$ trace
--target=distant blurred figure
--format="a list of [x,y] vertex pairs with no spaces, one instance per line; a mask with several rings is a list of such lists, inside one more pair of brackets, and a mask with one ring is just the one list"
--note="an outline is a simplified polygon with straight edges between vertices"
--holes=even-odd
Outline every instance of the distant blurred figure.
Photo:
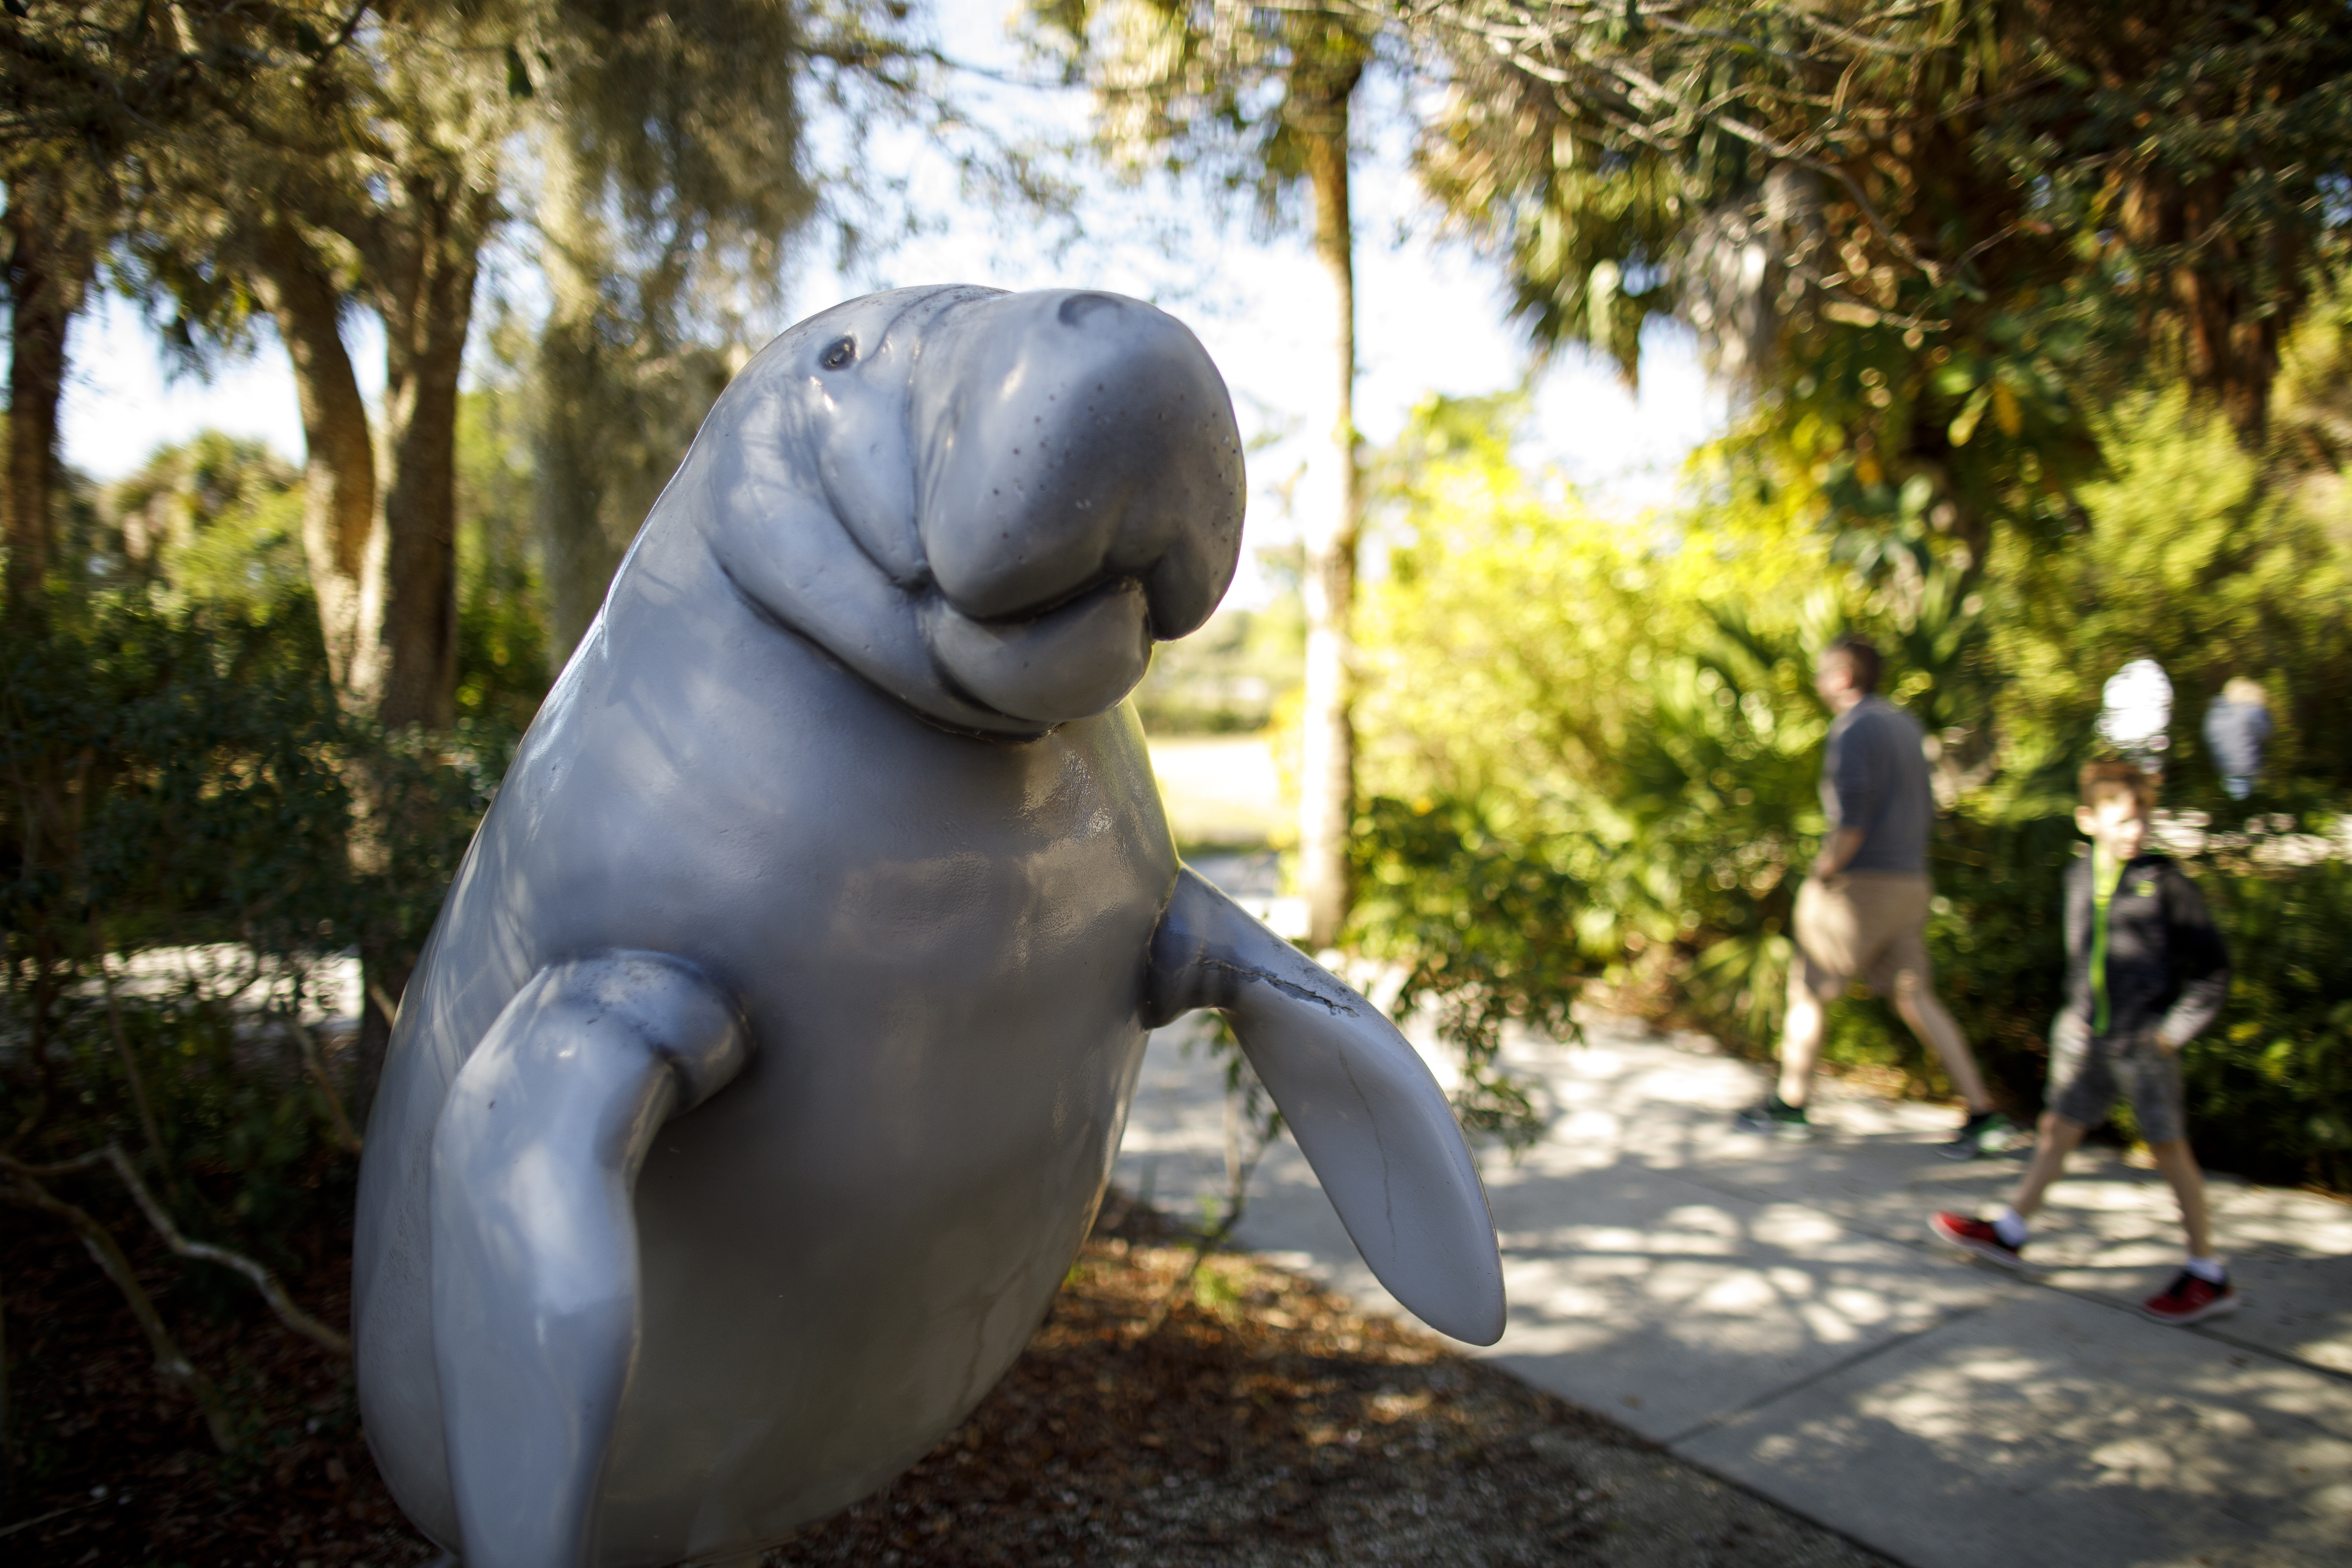
[[2162,668],[2155,659],[2144,658],[2126,663],[2103,688],[2103,709],[2097,725],[2098,731],[2126,759],[2152,776],[2160,777],[2172,707],[2173,687]]
[[2220,698],[2208,708],[2201,731],[2227,793],[2234,800],[2245,800],[2262,774],[2266,742],[2274,730],[2266,690],[2260,683],[2243,676],[2228,680]]

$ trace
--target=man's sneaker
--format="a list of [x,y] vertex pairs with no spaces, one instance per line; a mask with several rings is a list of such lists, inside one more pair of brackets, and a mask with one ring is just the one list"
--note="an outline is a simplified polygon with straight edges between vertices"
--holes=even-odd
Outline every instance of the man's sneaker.
[[1947,1211],[1937,1211],[1929,1217],[1928,1229],[1939,1240],[2007,1268],[2021,1267],[2021,1249],[2006,1244],[1992,1223]]
[[2002,1152],[2021,1134],[2021,1130],[2001,1111],[1995,1110],[1969,1115],[1962,1127],[1953,1138],[1937,1147],[1943,1157],[1958,1161],[1972,1160],[1984,1153]]
[[1774,1093],[1759,1103],[1739,1111],[1734,1118],[1734,1126],[1739,1131],[1796,1140],[1811,1138],[1812,1131],[1803,1108],[1789,1105]]
[[2226,1279],[2217,1285],[2184,1268],[2163,1291],[2140,1303],[2140,1311],[2147,1317],[2164,1323],[2187,1325],[2238,1310],[2240,1297]]

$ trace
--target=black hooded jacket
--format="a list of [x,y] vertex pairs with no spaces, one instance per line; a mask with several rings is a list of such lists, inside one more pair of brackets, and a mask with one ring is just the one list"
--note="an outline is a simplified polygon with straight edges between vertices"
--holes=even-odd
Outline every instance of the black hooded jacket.
[[[2119,1037],[2161,1027],[2174,1043],[2182,1045],[2211,1026],[2226,999],[2229,979],[2227,949],[2195,885],[2175,862],[2159,854],[2143,853],[2126,865],[2108,905],[2106,957],[2107,1037]],[[2064,924],[2068,960],[2065,1009],[2089,1028],[2095,1018],[2091,962],[2095,911],[2092,856],[2086,854],[2068,869],[2064,882]]]

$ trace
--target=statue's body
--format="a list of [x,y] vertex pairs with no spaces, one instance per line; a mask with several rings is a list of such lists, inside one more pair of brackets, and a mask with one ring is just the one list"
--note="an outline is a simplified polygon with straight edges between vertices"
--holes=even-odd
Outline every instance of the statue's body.
[[527,741],[456,882],[401,1010],[362,1167],[354,1300],[363,1419],[387,1479],[415,1522],[477,1567],[651,1563],[740,1555],[885,1483],[964,1417],[1027,1342],[1085,1235],[1114,1159],[1148,1028],[1192,1005],[1224,1006],[1376,1270],[1437,1326],[1482,1342],[1499,1334],[1503,1298],[1482,1191],[1436,1088],[1385,1020],[1178,865],[1127,691],[1154,637],[1189,632],[1223,594],[1237,547],[1241,463],[1222,385],[1188,332],[1147,307],[1098,295],[1008,296],[951,289],[875,296],[814,317],[769,347],[720,401]]

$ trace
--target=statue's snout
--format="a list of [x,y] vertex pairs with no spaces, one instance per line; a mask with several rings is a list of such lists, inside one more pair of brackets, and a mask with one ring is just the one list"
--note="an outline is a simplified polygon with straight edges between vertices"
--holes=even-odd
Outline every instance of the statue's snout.
[[932,577],[954,611],[983,624],[1043,619],[1050,640],[1100,653],[1110,622],[1143,612],[1142,640],[1181,637],[1204,622],[1230,584],[1238,558],[1244,489],[1241,445],[1227,390],[1204,349],[1182,323],[1143,302],[1099,292],[1053,290],[996,297],[957,308],[925,351],[944,373],[919,381],[912,421],[919,437],[918,525]]

